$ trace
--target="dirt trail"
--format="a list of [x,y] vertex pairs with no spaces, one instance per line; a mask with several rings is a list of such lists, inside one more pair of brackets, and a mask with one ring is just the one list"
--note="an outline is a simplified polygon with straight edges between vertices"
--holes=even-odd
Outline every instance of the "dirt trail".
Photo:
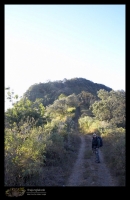
[[83,175],[84,159],[85,143],[84,137],[81,137],[81,147],[80,147],[77,160],[74,166],[73,172],[69,178],[68,182],[68,186],[75,186],[79,185],[79,181],[83,179],[82,175],[83,177]]
[[103,155],[102,151],[104,150],[102,149],[99,150],[101,163],[95,163],[95,155],[93,155],[91,148],[91,139],[92,139],[90,135],[86,135],[84,136],[80,136],[81,138],[81,144],[76,162],[72,170],[72,173],[68,180],[66,184],[66,186],[118,186],[117,182],[118,181],[114,179],[110,173],[110,172],[104,161]]

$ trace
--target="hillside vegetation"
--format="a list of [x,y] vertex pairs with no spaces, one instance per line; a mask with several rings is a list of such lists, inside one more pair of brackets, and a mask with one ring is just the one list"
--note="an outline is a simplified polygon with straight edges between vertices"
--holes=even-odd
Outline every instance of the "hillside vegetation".
[[[103,137],[104,145],[104,156],[108,164],[114,175],[118,177],[119,184],[123,186],[125,185],[125,91],[115,91],[103,85],[93,83],[93,82],[80,78],[68,80],[42,83],[32,86],[29,89],[20,100],[13,104],[13,108],[8,109],[5,113],[5,186],[56,186],[54,185],[60,186],[65,184],[71,170],[72,166],[76,159],[80,143],[80,139],[79,135],[91,134],[96,132]],[[9,100],[14,102],[15,97],[17,100],[17,95],[13,96],[9,88],[7,88]]]
[[83,78],[74,78],[72,79],[65,79],[62,81],[52,81],[54,82],[49,81],[46,83],[41,83],[32,85],[29,89],[25,92],[24,97],[26,97],[30,100],[35,102],[36,98],[42,98],[43,102],[42,102],[44,106],[51,104],[62,94],[68,96],[74,93],[77,95],[81,93],[83,91],[88,92],[95,96],[97,96],[97,91],[101,89],[105,89],[107,91],[113,90],[105,85],[94,83],[91,81],[87,80]]

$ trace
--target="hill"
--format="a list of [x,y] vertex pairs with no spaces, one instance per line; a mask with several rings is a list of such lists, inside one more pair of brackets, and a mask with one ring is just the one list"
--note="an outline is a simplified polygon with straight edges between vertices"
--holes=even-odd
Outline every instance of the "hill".
[[51,81],[44,83],[35,84],[29,87],[29,89],[24,93],[23,97],[27,97],[29,100],[34,101],[37,99],[35,98],[42,98],[43,100],[43,105],[46,106],[53,103],[58,97],[61,94],[63,94],[67,96],[72,94],[74,93],[77,95],[81,93],[83,91],[90,93],[96,97],[97,97],[97,91],[101,89],[103,89],[109,92],[110,91],[113,89],[104,85],[95,83],[89,80],[82,78],[73,78],[71,79],[65,79],[58,81]]

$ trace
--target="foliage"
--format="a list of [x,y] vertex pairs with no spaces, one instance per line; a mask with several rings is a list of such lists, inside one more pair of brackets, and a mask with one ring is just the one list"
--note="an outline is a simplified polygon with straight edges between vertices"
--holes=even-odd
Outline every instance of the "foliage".
[[60,94],[58,98],[59,100],[67,96],[64,94]]
[[99,90],[98,93],[98,97],[102,100],[96,101],[91,105],[91,108],[93,113],[96,117],[98,119],[101,121],[105,121],[109,122],[113,124],[115,124],[119,127],[125,127],[125,92],[123,91],[113,91],[108,92],[104,90]]
[[61,116],[61,118],[65,116],[66,115],[73,116],[74,110],[75,112],[77,105],[78,107],[79,101],[76,95],[74,94],[71,95],[55,100],[53,104],[46,107],[46,116],[49,116],[51,118],[58,116]]
[[105,132],[102,135],[104,143],[105,148],[104,149],[104,154],[106,161],[112,172],[118,179],[121,186],[125,186],[125,180],[126,158],[126,144],[125,129],[121,128],[111,127],[113,128],[107,128]]
[[16,123],[16,124],[19,129],[19,123],[21,120],[26,121],[28,117],[30,118],[34,118],[36,122],[37,119],[37,126],[42,125],[44,121],[43,118],[45,110],[45,108],[41,102],[41,100],[37,98],[35,102],[31,102],[30,100],[26,98],[22,98],[20,101],[14,104],[13,108],[9,108],[5,113],[5,117],[6,121],[8,121],[11,128],[13,128],[14,125],[12,124]]
[[98,130],[100,126],[100,121],[88,116],[84,116],[84,117],[79,118],[78,122],[79,124],[80,132],[84,133],[84,134],[88,133],[92,133]]
[[86,106],[86,108],[89,108],[91,104],[92,105],[97,99],[97,97],[88,92],[83,91],[79,94],[78,95],[79,99],[81,102],[81,106],[82,104]]
[[17,182],[23,184],[26,177],[40,172],[40,169],[42,165],[43,165],[45,160],[46,144],[47,139],[46,135],[45,135],[42,127],[33,127],[33,129],[27,129],[30,124],[26,123],[25,123],[19,128],[21,128],[21,132],[17,132],[17,127],[15,127],[12,131],[9,129],[5,129],[5,181],[7,185],[12,185],[16,184],[17,186]]
[[61,81],[55,81],[51,82],[51,81],[44,83],[35,84],[31,86],[30,87],[24,94],[24,97],[26,97],[30,100],[34,102],[36,99],[37,98],[42,98],[42,102],[44,106],[48,106],[49,104],[53,104],[53,102],[57,99],[59,99],[59,97],[68,96],[74,93],[77,95],[81,93],[82,91],[90,93],[92,95],[97,96],[97,91],[101,89],[105,89],[107,91],[111,91],[112,89],[104,85],[100,84],[94,83],[91,81],[87,80],[83,78],[74,78],[72,79],[68,79]]
[[[110,157],[106,152],[106,157],[109,156],[110,162],[111,164],[113,159],[116,164],[116,159],[118,159],[116,167],[117,172],[121,171],[121,177],[124,177],[124,171],[123,170],[125,165],[123,156],[125,148],[124,126],[125,124],[125,95],[124,91],[114,91],[102,85],[95,84],[90,81],[80,78],[79,79],[75,78],[75,79],[51,82],[50,81],[44,84],[36,84],[30,88],[24,97],[17,102],[15,102],[12,108],[8,109],[5,113],[5,185],[18,185],[29,184],[28,180],[35,180],[32,185],[36,186],[36,177],[45,176],[44,172],[51,167],[61,165],[71,158],[72,152],[77,152],[77,147],[80,143],[78,134],[78,130],[82,133],[86,134],[89,133],[97,132],[103,136],[106,142],[107,150],[110,154],[115,153],[115,161],[113,155]],[[8,93],[9,100],[13,100],[14,96]]]

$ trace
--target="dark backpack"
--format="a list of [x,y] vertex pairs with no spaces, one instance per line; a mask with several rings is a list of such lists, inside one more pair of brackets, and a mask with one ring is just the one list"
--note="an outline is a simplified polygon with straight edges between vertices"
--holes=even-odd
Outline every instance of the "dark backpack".
[[104,146],[103,145],[103,142],[102,137],[98,136],[98,137],[100,141],[100,147]]

